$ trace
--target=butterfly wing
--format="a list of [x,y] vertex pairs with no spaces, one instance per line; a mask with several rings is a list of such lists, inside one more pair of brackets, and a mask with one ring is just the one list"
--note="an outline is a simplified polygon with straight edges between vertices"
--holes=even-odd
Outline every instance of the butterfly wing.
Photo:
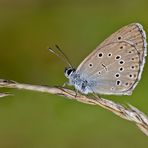
[[133,23],[120,29],[105,40],[90,54],[86,57],[78,67],[76,71],[80,74],[82,78],[87,80],[88,82],[92,81],[96,83],[96,85],[92,85],[90,89],[92,89],[95,93],[104,94],[111,94],[120,95],[124,94],[126,95],[130,95],[140,79],[143,68],[145,62],[146,50],[146,36],[142,26],[141,25],[137,23]]

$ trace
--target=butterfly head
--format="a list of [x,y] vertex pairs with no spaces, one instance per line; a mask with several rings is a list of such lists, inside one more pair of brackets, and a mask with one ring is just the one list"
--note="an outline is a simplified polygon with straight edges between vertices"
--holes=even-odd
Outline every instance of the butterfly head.
[[72,75],[73,72],[74,74],[75,70],[75,69],[71,67],[66,68],[68,67],[66,67],[64,71],[65,76],[68,78]]

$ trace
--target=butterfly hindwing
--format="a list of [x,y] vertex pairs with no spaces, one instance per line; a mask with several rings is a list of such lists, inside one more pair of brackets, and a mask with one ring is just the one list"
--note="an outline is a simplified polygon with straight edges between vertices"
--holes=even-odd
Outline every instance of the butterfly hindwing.
[[86,57],[78,67],[76,71],[85,79],[88,81],[95,81],[97,85],[91,88],[95,93],[106,94],[131,94],[136,85],[140,79],[143,68],[144,62],[145,62],[146,50],[146,38],[144,30],[143,30],[141,25],[137,23],[135,23],[124,27],[114,33],[104,41],[91,53]]

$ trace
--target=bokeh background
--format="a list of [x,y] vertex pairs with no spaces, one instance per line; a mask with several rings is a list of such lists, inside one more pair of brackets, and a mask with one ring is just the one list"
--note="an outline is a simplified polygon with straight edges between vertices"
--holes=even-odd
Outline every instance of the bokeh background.
[[[48,85],[61,85],[67,80],[63,74],[65,64],[47,50],[49,46],[53,48],[55,44],[58,44],[70,59],[73,65],[77,67],[82,60],[102,41],[113,32],[123,26],[133,22],[138,22],[142,23],[146,32],[148,33],[148,0],[97,0],[38,0],[0,0],[0,78],[11,79],[19,82],[26,83]],[[127,147],[134,148],[148,148],[148,139],[144,134],[139,131],[135,125],[116,116],[100,107],[92,106],[52,95],[22,90],[2,89],[1,87],[0,92],[9,92],[14,94],[14,96],[2,98],[0,100],[0,148],[74,148],[83,147],[88,148],[92,147],[95,148],[99,147],[104,148],[123,148]],[[123,104],[129,103],[137,107],[148,115],[148,63],[146,63],[142,78],[139,84],[136,88],[132,96],[103,96],[107,98]]]

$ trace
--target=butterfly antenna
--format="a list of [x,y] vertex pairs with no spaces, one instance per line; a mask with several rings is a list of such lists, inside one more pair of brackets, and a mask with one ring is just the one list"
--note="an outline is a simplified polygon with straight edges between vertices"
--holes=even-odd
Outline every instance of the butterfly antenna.
[[[55,54],[56,56],[59,57],[60,59],[71,67],[73,67],[70,61],[66,55],[64,53],[59,47],[58,45],[55,45],[58,51],[60,52],[58,53],[51,48],[48,48],[49,51],[54,54]],[[60,54],[59,53],[60,53]]]
[[58,45],[55,45],[58,50],[65,59],[67,62],[67,64],[68,62],[70,66],[73,67],[69,59],[66,55],[60,48]]

